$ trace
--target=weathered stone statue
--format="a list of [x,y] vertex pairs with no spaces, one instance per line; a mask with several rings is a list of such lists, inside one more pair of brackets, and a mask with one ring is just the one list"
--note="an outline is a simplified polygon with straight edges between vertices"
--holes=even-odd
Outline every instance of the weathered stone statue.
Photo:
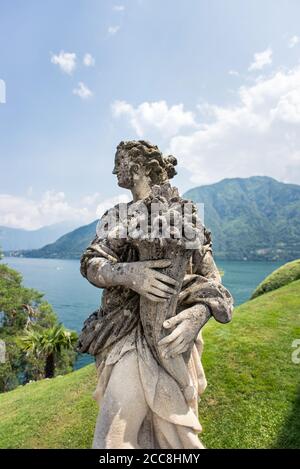
[[[204,448],[198,437],[201,427],[198,419],[198,399],[205,389],[206,381],[201,362],[203,345],[201,329],[211,316],[223,324],[231,320],[233,304],[231,295],[223,286],[212,256],[210,233],[202,226],[194,206],[189,216],[184,214],[186,201],[180,197],[176,188],[170,186],[168,180],[176,174],[175,167],[178,161],[172,156],[164,157],[157,147],[145,141],[120,142],[117,148],[113,173],[117,175],[119,186],[131,190],[133,201],[126,205],[126,213],[118,206],[111,209],[102,218],[96,237],[83,255],[81,261],[81,272],[94,286],[104,289],[100,308],[86,320],[80,337],[79,350],[95,356],[98,373],[98,384],[94,395],[101,408],[96,425],[93,448],[181,448],[185,449]],[[159,210],[153,216],[153,207]],[[168,221],[167,228],[161,228]]]

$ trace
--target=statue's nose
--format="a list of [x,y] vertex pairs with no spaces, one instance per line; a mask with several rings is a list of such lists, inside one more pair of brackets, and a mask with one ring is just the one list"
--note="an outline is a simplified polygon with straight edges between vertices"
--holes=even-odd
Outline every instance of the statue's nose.
[[117,171],[115,167],[112,172],[112,174],[117,175]]

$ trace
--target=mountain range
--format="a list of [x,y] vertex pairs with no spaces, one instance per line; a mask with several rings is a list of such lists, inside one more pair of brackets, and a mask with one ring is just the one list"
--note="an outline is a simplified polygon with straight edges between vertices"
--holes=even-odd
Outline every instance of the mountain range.
[[42,247],[47,244],[55,242],[60,237],[64,234],[75,228],[76,224],[70,221],[68,221],[58,223],[42,227],[42,228],[34,230],[29,230],[0,226],[0,246],[3,251],[7,251],[37,249]]
[[[214,256],[219,259],[238,260],[291,260],[300,257],[300,185],[282,183],[270,177],[254,176],[247,178],[238,178],[226,179],[214,184],[194,188],[185,193],[184,197],[198,203],[204,203],[204,221],[207,228],[212,231]],[[64,259],[79,258],[81,254],[95,235],[97,220],[90,224],[76,229],[59,238],[55,243],[49,244],[40,249],[19,253],[27,257],[64,258]]]
[[248,178],[241,178],[225,179],[215,184],[195,188],[185,193],[185,197],[194,201],[204,203],[204,217],[205,225],[212,231],[214,252],[217,258],[236,260],[244,259],[253,260],[291,260],[300,257],[300,185],[282,183],[270,177],[255,176]]

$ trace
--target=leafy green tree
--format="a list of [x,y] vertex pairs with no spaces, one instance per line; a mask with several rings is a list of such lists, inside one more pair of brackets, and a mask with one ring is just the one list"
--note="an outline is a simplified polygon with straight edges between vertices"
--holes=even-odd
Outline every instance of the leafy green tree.
[[[19,330],[24,328],[26,324],[28,316],[28,311],[26,305],[36,308],[41,305],[43,305],[43,295],[34,289],[25,288],[22,284],[22,278],[21,274],[4,264],[0,264],[0,310],[2,313],[1,327],[5,329],[12,335]],[[48,325],[55,325],[56,317],[54,313],[48,309],[47,311],[43,308],[41,315]],[[45,308],[46,306],[46,302],[44,302]]]
[[[24,287],[22,283],[22,275],[13,269],[2,263],[0,265],[0,339],[4,341],[6,345],[6,362],[0,364],[0,392],[11,390],[20,384],[24,384],[32,380],[42,379],[45,374],[45,356],[25,352],[23,347],[21,347],[20,338],[27,334],[27,332],[34,330],[36,334],[46,334],[46,331],[60,327],[57,317],[50,304],[45,301],[42,294],[36,290]],[[55,350],[55,366],[58,372],[61,374],[71,371],[76,357],[76,352],[72,348],[65,346],[60,349]],[[72,336],[71,342],[73,343],[74,334],[70,332]],[[51,356],[47,361],[51,362]]]
[[4,363],[0,363],[0,392],[5,392],[15,388],[20,384],[19,377],[19,372],[22,368],[21,369],[22,357],[22,352],[20,348],[16,346],[14,342],[10,340],[5,340],[6,352],[6,359]]
[[20,338],[21,347],[29,354],[31,354],[37,357],[42,357],[45,359],[44,376],[46,378],[52,378],[55,373],[55,366],[57,358],[62,352],[64,350],[73,350],[77,340],[77,334],[64,328],[62,325],[55,325],[54,327],[40,331],[32,329],[27,331],[25,335]]

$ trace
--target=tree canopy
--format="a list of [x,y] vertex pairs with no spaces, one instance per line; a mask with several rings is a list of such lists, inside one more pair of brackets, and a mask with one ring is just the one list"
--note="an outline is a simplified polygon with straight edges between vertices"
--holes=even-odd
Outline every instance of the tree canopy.
[[75,333],[66,330],[59,322],[57,317],[50,304],[43,299],[43,294],[34,289],[24,287],[22,277],[20,273],[4,264],[0,263],[0,339],[5,342],[6,350],[5,363],[0,363],[0,392],[6,391],[26,382],[44,378],[46,354],[27,353],[30,352],[24,348],[21,338],[33,334],[46,337],[51,335],[51,331],[60,331],[60,339],[62,344],[62,336],[70,334],[71,339],[68,344],[57,349],[53,359],[54,370],[61,374],[71,370],[76,356],[74,349]]

